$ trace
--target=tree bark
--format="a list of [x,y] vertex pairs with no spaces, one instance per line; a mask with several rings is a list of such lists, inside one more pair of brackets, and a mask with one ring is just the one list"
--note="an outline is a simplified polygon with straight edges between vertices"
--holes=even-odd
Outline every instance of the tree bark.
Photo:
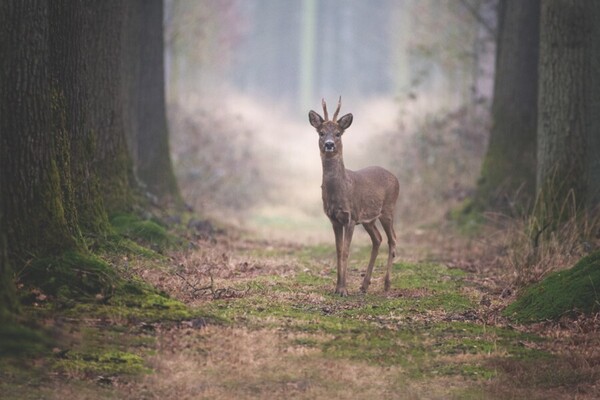
[[598,191],[600,183],[600,164],[598,160],[600,152],[600,86],[597,71],[600,54],[600,40],[598,24],[600,13],[600,4],[594,0],[555,0],[542,2],[539,94],[538,155],[537,185],[540,198],[539,212],[545,217],[559,219],[566,201],[573,202],[579,208],[598,204]]
[[136,88],[137,92],[133,97],[137,102],[137,128],[134,132],[135,138],[132,143],[137,176],[145,184],[148,191],[164,204],[181,204],[181,199],[170,157],[165,100],[164,44],[163,29],[163,0],[143,0],[140,5],[139,40],[139,82]]
[[[0,86],[0,193],[8,262],[19,270],[29,259],[57,255],[67,250],[83,250],[80,228],[87,233],[97,234],[107,222],[106,211],[115,212],[130,208],[133,202],[131,161],[126,146],[121,86],[120,41],[124,26],[122,2],[115,0],[98,2],[86,0],[21,1],[16,0],[0,2],[1,79]],[[0,273],[11,275],[3,265]]]
[[57,100],[64,110],[56,114],[55,130],[66,133],[69,147],[71,187],[70,191],[77,209],[77,224],[87,233],[97,233],[107,228],[107,213],[115,213],[130,208],[132,201],[133,173],[125,139],[125,110],[122,93],[121,37],[126,28],[124,16],[126,2],[110,0],[100,2],[88,0],[54,0],[49,2],[50,14],[50,60],[51,80],[55,83]]
[[501,0],[499,7],[499,34],[496,53],[496,66],[492,112],[493,123],[487,152],[484,160],[475,198],[475,207],[480,210],[492,209],[506,211],[516,206],[521,210],[527,208],[535,193],[536,174],[537,92],[537,75],[539,48],[539,22],[540,4],[539,0]]
[[[132,16],[138,11],[133,2],[78,0],[4,0],[0,4],[0,139],[0,322],[8,319],[17,309],[13,269],[22,270],[31,260],[59,255],[69,250],[86,252],[81,233],[94,234],[104,231],[107,225],[107,214],[131,209],[135,202],[132,161],[126,145],[126,129],[132,127],[126,122],[146,118],[137,112],[142,109],[149,113],[163,114],[162,119],[153,120],[162,127],[160,134],[143,139],[161,144],[161,160],[155,157],[156,168],[165,169],[170,160],[166,140],[166,121],[164,106],[164,88],[154,88],[149,92],[131,90],[126,81],[131,75],[137,79],[136,85],[146,83],[137,72],[141,67],[140,34],[160,37],[160,45],[145,62],[161,64],[149,74],[164,85],[162,58],[162,13],[152,19],[154,28],[161,32],[140,32],[138,28],[130,26]],[[134,107],[128,93],[138,96],[153,96],[152,106]],[[128,59],[124,40],[125,32],[136,32],[139,38],[129,43],[135,56]],[[47,269],[48,279],[52,278],[53,269]]]
[[52,80],[56,86],[57,95],[64,107],[64,112],[60,113],[56,129],[65,132],[69,142],[69,150],[71,186],[70,190],[77,210],[77,223],[84,232],[93,233],[105,230],[107,225],[107,218],[97,176],[94,172],[94,149],[97,131],[92,118],[92,100],[96,93],[90,82],[94,77],[95,66],[89,54],[96,51],[94,40],[90,40],[92,33],[91,19],[98,17],[85,1],[54,0],[49,2],[50,12],[50,40],[51,54],[50,65]]
[[92,144],[94,169],[107,213],[112,214],[131,209],[134,200],[132,188],[136,186],[133,176],[133,164],[127,148],[126,135],[126,118],[124,98],[122,93],[123,77],[121,60],[122,54],[122,36],[126,30],[125,6],[127,2],[119,0],[106,0],[100,1],[84,0],[86,30],[82,34],[87,45],[85,52],[89,67],[85,72],[84,83],[89,94],[89,123],[95,135],[95,140]]
[[0,82],[0,185],[6,228],[9,259],[22,262],[39,254],[55,254],[76,246],[78,232],[72,198],[69,193],[70,181],[69,175],[68,138],[60,127],[65,110],[61,94],[51,78],[49,64],[51,51],[48,2],[16,0],[2,2],[0,6],[2,76]]

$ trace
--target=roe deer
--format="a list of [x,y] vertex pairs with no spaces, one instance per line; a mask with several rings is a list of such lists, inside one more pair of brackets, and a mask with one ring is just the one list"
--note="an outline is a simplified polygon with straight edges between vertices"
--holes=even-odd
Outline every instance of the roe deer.
[[343,159],[341,138],[345,130],[352,124],[353,114],[347,114],[336,120],[341,106],[341,96],[332,120],[329,120],[326,104],[322,99],[324,118],[314,111],[309,111],[309,122],[319,133],[319,145],[323,168],[322,197],[324,209],[332,224],[335,236],[337,261],[337,283],[335,293],[347,297],[346,278],[349,251],[355,225],[362,224],[372,240],[372,249],[369,263],[361,287],[361,292],[366,292],[370,284],[372,272],[382,238],[376,226],[378,218],[387,236],[389,249],[384,286],[385,291],[389,291],[391,267],[395,254],[396,237],[393,226],[394,211],[399,192],[399,182],[392,173],[380,167],[374,166],[355,171],[345,169]]

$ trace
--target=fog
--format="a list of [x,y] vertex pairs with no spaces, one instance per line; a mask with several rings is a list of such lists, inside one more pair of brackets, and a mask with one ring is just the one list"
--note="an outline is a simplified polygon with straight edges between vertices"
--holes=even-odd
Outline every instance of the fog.
[[173,159],[186,201],[201,213],[287,239],[318,241],[331,236],[331,229],[321,207],[321,166],[316,134],[306,118],[310,108],[322,114],[321,99],[325,98],[332,110],[342,96],[341,114],[354,113],[354,123],[344,135],[344,161],[349,170],[377,164],[395,172],[401,183],[399,225],[412,229],[442,216],[449,206],[458,202],[474,183],[485,145],[493,78],[496,1],[488,0],[300,0],[168,0],[165,11],[168,100]]

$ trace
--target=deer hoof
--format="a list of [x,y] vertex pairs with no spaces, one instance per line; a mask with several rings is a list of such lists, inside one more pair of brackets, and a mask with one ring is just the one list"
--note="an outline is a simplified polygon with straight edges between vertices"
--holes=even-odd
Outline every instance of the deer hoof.
[[360,291],[363,293],[367,293],[368,287],[369,287],[369,283],[367,283],[363,282],[360,288]]
[[390,278],[386,278],[384,282],[384,290],[385,292],[389,291],[391,287],[391,283],[389,279]]
[[337,287],[335,291],[336,294],[341,296],[342,297],[347,297],[348,295],[347,289],[345,288],[341,288]]

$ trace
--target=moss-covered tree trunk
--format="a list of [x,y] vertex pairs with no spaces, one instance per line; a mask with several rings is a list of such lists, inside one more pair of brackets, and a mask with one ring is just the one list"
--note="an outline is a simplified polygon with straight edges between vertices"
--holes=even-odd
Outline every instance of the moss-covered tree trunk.
[[85,233],[96,233],[106,230],[107,218],[98,180],[93,170],[94,148],[97,130],[92,119],[93,109],[92,103],[96,90],[93,85],[96,61],[89,55],[95,51],[94,42],[91,37],[100,33],[92,31],[91,18],[97,18],[83,1],[53,0],[49,4],[51,60],[50,67],[58,99],[63,108],[60,114],[60,123],[56,128],[66,132],[69,142],[71,187],[77,211],[77,223]]
[[539,22],[540,4],[539,0],[501,0],[499,7],[499,32],[496,55],[496,70],[492,111],[493,122],[488,149],[484,161],[474,203],[478,210],[494,209],[505,211],[516,206],[520,212],[529,205],[535,193],[535,186],[537,115],[537,79],[539,36]]
[[164,44],[163,25],[163,0],[142,0],[140,10],[139,71],[139,81],[137,95],[137,129],[134,133],[135,137],[132,141],[137,175],[146,186],[148,191],[159,199],[161,203],[181,204],[181,200],[170,157],[165,100]]
[[122,66],[121,61],[122,53],[121,38],[126,29],[126,2],[119,0],[106,0],[100,1],[86,0],[84,3],[86,28],[83,33],[89,65],[85,78],[85,84],[89,91],[89,123],[95,138],[90,145],[94,154],[93,159],[93,168],[98,180],[99,189],[109,214],[130,209],[134,201],[133,190],[135,186],[131,157],[128,152],[126,140],[125,105],[122,90]]
[[540,195],[539,215],[553,219],[565,217],[561,214],[566,201],[573,202],[579,207],[598,204],[598,190],[600,183],[600,164],[598,160],[600,153],[600,81],[598,74],[598,63],[600,55],[600,2],[593,0],[554,0],[542,2],[540,39],[541,43],[539,73],[538,165],[537,184]]
[[[125,141],[125,117],[122,89],[121,38],[126,27],[124,3],[118,0],[102,1],[81,0],[77,1],[57,0],[47,1],[10,0],[0,2],[1,77],[0,82],[0,171],[2,230],[0,245],[1,276],[0,297],[10,311],[10,299],[14,298],[13,276],[8,263],[22,273],[21,277],[32,282],[50,282],[61,274],[62,278],[76,275],[52,262],[46,265],[44,260],[57,260],[65,254],[85,252],[81,231],[87,234],[102,232],[107,223],[106,212],[118,212],[132,207],[132,165]],[[76,256],[79,268],[84,268],[85,257]],[[68,284],[77,285],[77,279],[67,278]]]
[[122,86],[121,91],[123,98],[124,117],[127,143],[132,162],[134,173],[137,177],[137,133],[139,130],[138,114],[139,102],[138,98],[140,79],[139,80],[141,63],[140,50],[142,10],[143,0],[131,0],[126,2],[125,7],[124,23],[125,27],[121,40],[121,71],[123,78],[121,82]]
[[2,71],[0,93],[0,184],[4,216],[6,220],[7,246],[10,260],[21,262],[40,254],[57,254],[77,245],[78,227],[70,189],[68,137],[60,127],[65,110],[60,92],[51,78],[49,64],[51,51],[48,2],[17,0],[0,2],[1,58]]
[[17,309],[17,302],[13,274],[8,258],[7,241],[6,233],[7,229],[3,212],[3,197],[0,195],[0,325],[4,325],[10,322]]

